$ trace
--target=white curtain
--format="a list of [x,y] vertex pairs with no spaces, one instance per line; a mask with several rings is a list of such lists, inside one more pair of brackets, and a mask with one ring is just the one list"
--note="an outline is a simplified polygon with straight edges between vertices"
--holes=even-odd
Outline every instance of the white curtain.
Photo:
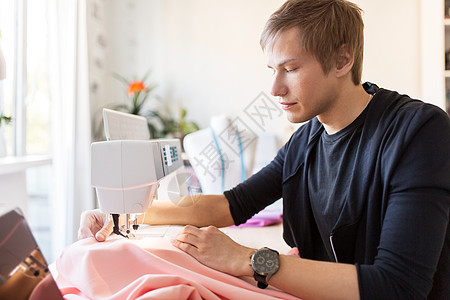
[[90,166],[89,155],[91,139],[87,53],[86,22],[86,0],[48,0],[48,4],[50,67],[50,92],[52,104],[53,178],[53,191],[51,197],[52,205],[54,209],[53,238],[55,258],[65,246],[75,241],[81,212],[94,207],[92,189],[90,185]]

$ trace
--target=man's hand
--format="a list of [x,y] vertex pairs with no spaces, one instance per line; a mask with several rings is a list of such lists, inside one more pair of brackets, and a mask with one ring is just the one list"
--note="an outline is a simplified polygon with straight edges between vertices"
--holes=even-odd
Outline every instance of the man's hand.
[[213,226],[199,228],[189,225],[184,227],[172,242],[174,246],[191,255],[203,264],[216,270],[236,276],[251,276],[253,272],[250,266],[250,258],[255,250],[241,245],[235,242],[220,230]]
[[103,213],[98,209],[92,210],[84,211],[81,215],[80,226],[78,232],[78,240],[83,239],[91,237],[95,237],[97,241],[101,242],[105,241],[108,236],[112,233],[114,225],[111,217],[109,214]]

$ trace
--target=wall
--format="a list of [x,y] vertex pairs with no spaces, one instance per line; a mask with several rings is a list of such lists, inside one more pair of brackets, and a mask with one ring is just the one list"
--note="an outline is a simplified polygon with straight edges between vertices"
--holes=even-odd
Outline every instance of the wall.
[[444,56],[444,41],[444,28],[443,24],[444,8],[444,1],[440,0],[421,0],[420,10],[421,18],[421,76],[422,98],[426,101],[437,105],[444,109],[446,105],[444,70],[445,61]]
[[364,0],[359,0],[355,1],[364,11],[363,17],[365,24],[365,56],[363,70],[363,81],[371,81],[376,83],[380,86],[408,94],[412,97],[421,97],[420,71],[420,21],[419,0],[380,0],[376,1]]
[[[282,4],[283,0],[230,0],[226,2],[215,0],[148,0],[131,1],[111,0],[108,10],[108,38],[110,47],[107,66],[112,71],[130,75],[142,75],[149,68],[153,69],[152,79],[159,84],[157,91],[166,104],[186,106],[188,110],[188,118],[196,121],[203,127],[208,126],[210,116],[221,113],[226,113],[235,116],[248,116],[243,112],[263,92],[269,95],[271,83],[271,73],[265,65],[264,56],[259,47],[259,35],[268,16]],[[365,59],[362,79],[421,99],[421,73],[420,0],[356,0],[364,11],[365,31]],[[284,138],[289,124],[282,115],[277,114],[264,125],[264,130]],[[116,82],[109,77],[108,81],[109,91],[106,102],[124,98]],[[261,128],[253,125],[254,130],[261,133]],[[247,118],[245,122],[252,123]]]

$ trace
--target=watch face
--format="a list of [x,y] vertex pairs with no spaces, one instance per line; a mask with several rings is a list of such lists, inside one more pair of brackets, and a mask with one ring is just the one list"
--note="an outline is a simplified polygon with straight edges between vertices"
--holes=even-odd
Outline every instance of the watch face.
[[279,260],[278,253],[272,250],[268,249],[261,249],[263,250],[259,250],[253,255],[252,260],[252,266],[254,271],[261,275],[266,275],[274,272],[278,269],[279,265]]

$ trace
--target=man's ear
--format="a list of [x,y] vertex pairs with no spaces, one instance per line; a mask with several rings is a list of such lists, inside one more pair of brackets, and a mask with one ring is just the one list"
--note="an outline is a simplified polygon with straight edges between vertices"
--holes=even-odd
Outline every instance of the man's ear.
[[341,77],[349,73],[351,70],[353,66],[354,60],[353,54],[348,44],[342,44],[336,54],[336,75],[337,77]]

